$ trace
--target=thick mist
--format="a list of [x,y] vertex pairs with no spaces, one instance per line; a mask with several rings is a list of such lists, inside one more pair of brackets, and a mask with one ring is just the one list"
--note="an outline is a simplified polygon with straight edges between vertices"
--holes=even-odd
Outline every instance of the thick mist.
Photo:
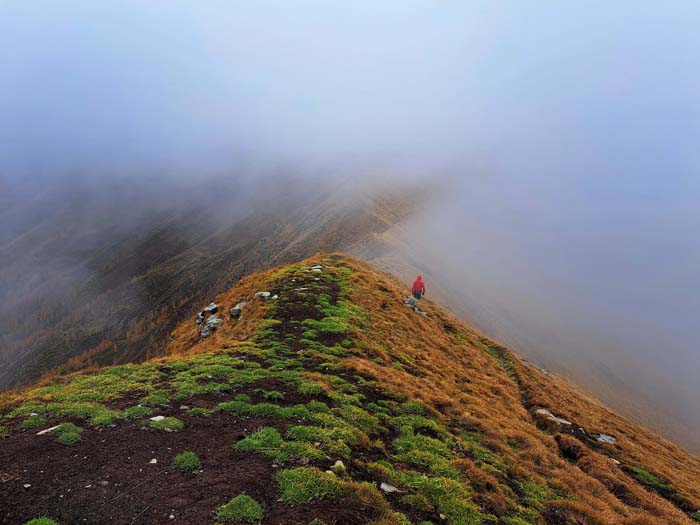
[[[0,206],[15,206],[0,230],[9,239],[48,202],[59,207],[69,195],[109,195],[111,186],[133,192],[133,208],[109,215],[131,224],[147,213],[204,206],[218,215],[246,205],[246,198],[291,177],[310,188],[354,177],[388,177],[394,186],[417,179],[426,185],[424,208],[403,230],[413,262],[434,279],[443,297],[474,323],[543,366],[566,373],[616,407],[685,442],[700,423],[696,322],[700,315],[700,242],[700,149],[700,5],[689,0],[663,5],[634,2],[583,2],[578,4],[482,2],[205,2],[26,2],[0,4]],[[55,190],[56,200],[34,197]]]

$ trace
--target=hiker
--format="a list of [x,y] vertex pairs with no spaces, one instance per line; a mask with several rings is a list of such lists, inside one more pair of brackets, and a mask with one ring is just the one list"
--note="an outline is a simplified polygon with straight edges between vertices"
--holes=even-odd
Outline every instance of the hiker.
[[426,292],[426,288],[421,275],[418,275],[412,285],[411,292],[412,290],[412,296],[416,299],[421,299]]

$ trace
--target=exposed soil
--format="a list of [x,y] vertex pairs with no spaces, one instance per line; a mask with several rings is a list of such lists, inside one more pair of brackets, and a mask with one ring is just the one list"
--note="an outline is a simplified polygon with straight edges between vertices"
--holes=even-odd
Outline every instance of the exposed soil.
[[[16,433],[2,442],[0,453],[0,523],[20,524],[34,517],[48,515],[62,523],[113,524],[214,523],[216,509],[238,494],[246,493],[262,504],[266,514],[265,522],[272,524],[306,524],[314,518],[321,518],[327,523],[365,523],[357,509],[343,508],[340,502],[311,503],[299,508],[280,506],[274,473],[283,467],[273,465],[273,461],[259,454],[237,452],[231,445],[261,427],[272,426],[283,432],[289,422],[277,419],[241,417],[220,412],[208,417],[191,417],[177,407],[160,410],[161,415],[178,417],[186,423],[182,432],[170,433],[142,428],[143,422],[121,421],[114,427],[101,430],[86,428],[78,444],[69,447],[58,443],[52,435],[37,436],[35,431]],[[204,465],[201,473],[185,474],[174,470],[169,466],[175,454],[188,450],[196,452]],[[187,406],[211,406],[222,400],[222,396],[199,396],[186,400]],[[247,390],[263,387],[283,389],[272,381],[254,383]],[[291,390],[285,390],[286,404],[300,402]],[[22,464],[12,461],[16,457],[24,458]],[[158,464],[149,464],[155,458]]]

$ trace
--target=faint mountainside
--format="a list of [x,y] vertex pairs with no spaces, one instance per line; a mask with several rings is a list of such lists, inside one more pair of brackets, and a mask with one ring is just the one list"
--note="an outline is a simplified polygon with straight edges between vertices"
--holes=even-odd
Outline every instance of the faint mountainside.
[[[665,391],[674,391],[673,385],[630,355],[626,361],[603,365],[582,352],[571,354],[569,342],[558,337],[546,318],[526,319],[501,306],[478,282],[458,282],[446,261],[425,249],[422,237],[416,234],[415,222],[431,220],[426,202],[441,188],[374,184],[352,180],[298,180],[282,177],[249,186],[235,179],[191,184],[186,190],[148,183],[107,189],[89,184],[66,191],[29,192],[7,187],[0,195],[0,390],[27,385],[46,373],[66,372],[91,366],[132,362],[163,354],[169,333],[179,321],[192,315],[202,304],[246,274],[323,251],[343,250],[399,276],[407,285],[418,272],[427,276],[429,294],[484,332],[507,343],[541,367],[563,374],[616,410],[694,451],[700,451],[700,429],[688,416],[689,408],[658,398],[656,386],[666,385]],[[620,366],[634,366],[640,377],[648,377],[646,389],[621,380]],[[446,245],[467,240],[438,239]]]
[[202,303],[252,271],[303,258],[319,251],[352,250],[366,243],[411,213],[414,203],[411,189],[386,191],[351,181],[300,181],[281,178],[247,189],[245,185],[213,183],[194,186],[180,202],[164,187],[160,196],[141,187],[57,191],[34,194],[30,199],[8,196],[0,214],[0,313],[0,390],[25,385],[50,370],[69,371],[92,365],[124,363],[162,355],[166,336],[182,318],[190,316]]
[[700,519],[700,460],[661,437],[611,411],[557,375],[543,372],[467,325],[429,299],[421,300],[417,309],[405,305],[405,286],[391,275],[343,254],[320,254],[303,261],[247,276],[216,297],[216,310],[208,320],[216,328],[207,338],[191,316],[174,329],[164,358],[56,377],[39,386],[0,396],[0,472],[0,523],[22,524],[41,516],[60,524],[263,523],[271,525],[609,525],[691,524]]
[[[598,348],[590,348],[593,352],[579,350],[592,344],[589,339],[578,341],[561,337],[550,319],[544,317],[534,320],[509,309],[476,278],[468,283],[450,263],[441,257],[452,248],[457,255],[464,248],[460,243],[469,243],[469,239],[438,239],[448,248],[437,254],[431,253],[428,247],[434,245],[434,240],[425,240],[415,227],[415,222],[430,221],[430,207],[423,206],[406,221],[398,222],[383,232],[374,235],[374,242],[355,246],[350,253],[398,276],[408,287],[417,273],[423,274],[428,284],[428,296],[435,298],[464,320],[490,336],[506,343],[541,368],[553,371],[567,378],[625,416],[639,422],[696,453],[700,453],[700,423],[692,418],[698,408],[685,406],[677,399],[659,398],[659,387],[663,385],[665,393],[677,391],[682,386],[674,383],[674,378],[662,375],[637,357],[634,348],[624,349],[627,357],[623,360],[611,357],[605,362],[600,356],[606,354]],[[640,379],[635,383],[623,380],[631,374]],[[579,348],[575,353],[571,347]]]

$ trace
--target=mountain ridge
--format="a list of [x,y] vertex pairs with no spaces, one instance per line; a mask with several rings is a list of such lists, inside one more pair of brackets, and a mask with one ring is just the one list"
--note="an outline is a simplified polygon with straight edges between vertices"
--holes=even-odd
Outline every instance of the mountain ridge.
[[[157,197],[132,195],[129,189],[110,188],[113,198],[87,190],[82,199],[71,193],[65,201],[50,193],[35,198],[39,202],[26,211],[19,201],[0,212],[5,224],[0,232],[0,371],[0,390],[19,387],[37,380],[41,375],[74,371],[93,364],[100,366],[138,361],[161,355],[161,343],[181,319],[194,313],[199,303],[226,289],[247,273],[304,258],[318,251],[353,250],[407,216],[414,207],[413,188],[365,191],[361,182],[349,181],[341,185],[295,181],[283,178],[258,187],[253,191],[223,186],[216,196],[197,186],[193,189],[203,194],[186,205],[167,201],[173,191],[157,186],[165,208],[161,209],[151,202]],[[218,189],[222,181],[211,181],[207,184]],[[13,222],[24,226],[11,229]]]
[[[37,388],[1,397],[5,437],[1,453],[6,490],[2,492],[3,523],[18,523],[44,514],[63,524],[76,522],[149,523],[227,523],[234,513],[248,508],[262,523],[339,524],[599,524],[691,523],[698,519],[700,462],[679,447],[606,409],[563,379],[530,366],[505,347],[487,338],[427,299],[419,302],[425,317],[404,304],[405,287],[390,275],[343,254],[320,254],[301,262],[246,277],[216,299],[220,321],[212,335],[203,339],[193,318],[174,329],[164,358],[139,365],[125,365],[51,379]],[[193,473],[181,473],[174,456],[192,451],[202,463]],[[228,312],[243,301],[239,317]],[[44,432],[57,424],[77,426]]]

